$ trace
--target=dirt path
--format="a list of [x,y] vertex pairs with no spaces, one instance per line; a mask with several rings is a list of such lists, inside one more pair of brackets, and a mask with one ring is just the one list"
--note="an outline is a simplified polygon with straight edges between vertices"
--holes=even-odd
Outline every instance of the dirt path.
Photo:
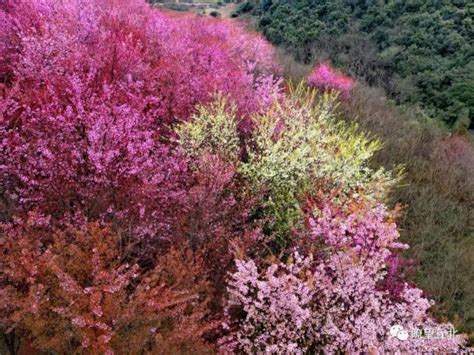
[[234,3],[228,3],[230,4],[225,4],[216,8],[208,7],[205,11],[208,16],[212,11],[216,11],[220,13],[222,18],[230,18],[232,13],[234,12],[238,5]]
[[220,7],[218,11],[222,14],[222,17],[226,18],[230,18],[231,14],[235,11],[238,5],[234,3],[228,3],[230,4],[226,4],[221,7]]
[[224,4],[220,6],[214,7],[212,3],[208,2],[181,3],[167,2],[156,3],[158,6],[162,6],[166,8],[168,4],[169,5],[181,5],[188,6],[188,11],[199,13],[204,13],[209,16],[211,12],[216,11],[220,13],[222,18],[230,18],[232,14],[237,8],[239,4],[233,3]]

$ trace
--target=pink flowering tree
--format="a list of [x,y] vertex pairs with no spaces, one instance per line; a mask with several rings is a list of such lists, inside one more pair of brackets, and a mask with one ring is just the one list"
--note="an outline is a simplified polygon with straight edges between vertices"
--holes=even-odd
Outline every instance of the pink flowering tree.
[[[406,247],[397,242],[398,236],[395,224],[390,221],[384,206],[366,207],[362,205],[341,207],[326,201],[320,205],[312,205],[311,213],[307,216],[307,234],[303,238],[304,255],[296,251],[285,262],[278,261],[268,264],[251,260],[236,260],[237,270],[231,275],[227,311],[229,335],[222,340],[222,349],[232,351],[301,354],[311,352],[335,353],[339,351],[350,352],[404,351],[411,353],[424,351],[435,352],[453,352],[458,350],[464,338],[453,335],[451,324],[440,324],[430,317],[428,311],[432,303],[424,297],[422,291],[405,283],[393,293],[385,286],[390,261],[395,249]],[[423,338],[423,333],[434,330],[444,336],[433,339]]]
[[349,99],[354,83],[353,79],[343,74],[338,72],[327,63],[321,63],[315,67],[310,75],[307,80],[309,85],[318,89],[322,91],[335,91],[339,92],[343,99]]
[[172,16],[153,9],[144,1],[91,1],[68,0],[59,2],[50,0],[17,2],[8,0],[0,5],[0,31],[2,38],[0,49],[0,117],[0,177],[7,218],[29,211],[33,207],[56,218],[79,214],[88,219],[124,221],[140,236],[161,235],[169,239],[177,212],[183,209],[183,200],[193,181],[188,159],[175,149],[170,128],[177,122],[189,119],[197,104],[211,101],[217,91],[229,96],[236,105],[240,122],[252,113],[264,110],[279,93],[279,85],[273,74],[279,71],[273,60],[273,50],[259,35],[246,33],[238,24],[193,16]]

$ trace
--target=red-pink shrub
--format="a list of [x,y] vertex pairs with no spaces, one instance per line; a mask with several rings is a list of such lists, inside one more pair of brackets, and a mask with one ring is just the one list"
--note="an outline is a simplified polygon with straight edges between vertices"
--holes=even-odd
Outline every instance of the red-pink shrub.
[[185,197],[182,210],[176,212],[175,231],[169,242],[170,246],[183,243],[189,243],[194,249],[201,250],[206,256],[204,262],[205,268],[210,280],[215,284],[219,298],[224,289],[227,273],[234,265],[234,251],[239,250],[250,253],[255,250],[257,243],[262,240],[261,221],[253,216],[255,210],[259,205],[260,199],[258,194],[251,195],[245,190],[247,186],[232,164],[225,162],[217,155],[206,154],[193,164],[193,174],[190,178],[191,183]]
[[205,344],[201,336],[216,324],[205,319],[209,312],[208,305],[212,289],[203,272],[202,258],[181,245],[173,248],[154,260],[154,266],[148,269],[140,268],[129,254],[121,235],[106,227],[93,223],[45,233],[44,220],[40,215],[30,214],[28,218],[2,231],[0,235],[0,325],[6,333],[13,332],[31,341],[34,349],[46,352],[73,353],[80,352],[111,354],[115,351],[121,353],[212,353],[212,347]]
[[337,91],[341,93],[342,98],[347,99],[350,97],[351,91],[354,85],[353,79],[343,74],[338,72],[332,68],[330,64],[326,63],[321,63],[314,68],[312,72],[308,78],[308,84],[322,91]]
[[[101,96],[103,84],[122,86],[132,90],[131,95],[136,96],[136,85],[140,88],[139,98],[146,101],[147,106],[145,112],[152,115],[161,124],[187,118],[197,102],[208,101],[216,90],[231,96],[237,102],[241,113],[250,113],[262,108],[267,98],[279,90],[270,76],[278,69],[273,60],[273,50],[259,35],[247,33],[235,23],[191,16],[171,16],[152,9],[143,1],[85,1],[70,0],[59,3],[48,0],[37,2],[29,1],[21,2],[7,1],[2,4],[2,31],[6,32],[14,45],[7,47],[4,54],[17,53],[16,60],[10,67],[17,82],[24,89],[39,91],[44,94],[49,91],[51,96],[66,94],[74,85],[70,80],[86,81],[88,87]],[[38,103],[42,98],[31,95],[29,104]],[[256,91],[262,92],[262,86],[267,89],[262,97],[255,95]],[[120,96],[125,104],[128,98]]]
[[172,129],[175,123],[189,119],[197,103],[213,100],[217,91],[227,94],[237,107],[239,120],[265,108],[280,90],[272,75],[277,68],[272,62],[272,48],[257,35],[248,34],[236,24],[190,16],[172,16],[152,9],[145,2],[129,0],[43,1],[7,1],[0,4],[1,47],[0,74],[2,81],[0,106],[0,221],[11,222],[14,216],[24,216],[34,209],[45,217],[46,235],[51,235],[51,229],[80,226],[90,222],[113,225],[133,247],[133,253],[142,264],[152,264],[156,254],[181,244],[189,244],[206,255],[202,274],[210,276],[220,295],[227,270],[233,264],[233,248],[250,248],[261,235],[257,224],[252,223],[250,215],[258,202],[256,196],[248,196],[235,167],[207,154],[194,162],[177,147]]

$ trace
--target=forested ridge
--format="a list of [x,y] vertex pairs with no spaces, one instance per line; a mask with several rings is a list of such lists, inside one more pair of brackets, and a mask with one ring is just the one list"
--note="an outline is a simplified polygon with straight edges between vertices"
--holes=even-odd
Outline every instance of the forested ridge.
[[383,87],[389,95],[400,103],[419,104],[430,116],[452,125],[456,123],[474,126],[474,43],[474,4],[469,1],[400,1],[396,0],[382,1],[333,0],[298,0],[292,1],[264,0],[256,2],[248,2],[241,5],[241,10],[251,11],[258,17],[258,27],[272,43],[285,48],[300,61],[307,63],[329,58],[337,66],[373,85]]

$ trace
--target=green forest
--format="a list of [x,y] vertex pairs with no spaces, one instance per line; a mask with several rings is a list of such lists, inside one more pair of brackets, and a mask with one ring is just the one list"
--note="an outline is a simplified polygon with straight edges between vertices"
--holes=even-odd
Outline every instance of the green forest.
[[447,1],[431,0],[424,1],[414,0],[409,1],[331,0],[263,0],[255,3],[249,2],[241,4],[240,12],[251,11],[258,18],[258,27],[272,43],[285,48],[299,61],[306,64],[328,59],[351,75],[365,80],[368,84],[383,87],[389,95],[399,103],[418,104],[429,116],[438,118],[447,124],[474,127],[474,25],[474,3],[466,0]]

